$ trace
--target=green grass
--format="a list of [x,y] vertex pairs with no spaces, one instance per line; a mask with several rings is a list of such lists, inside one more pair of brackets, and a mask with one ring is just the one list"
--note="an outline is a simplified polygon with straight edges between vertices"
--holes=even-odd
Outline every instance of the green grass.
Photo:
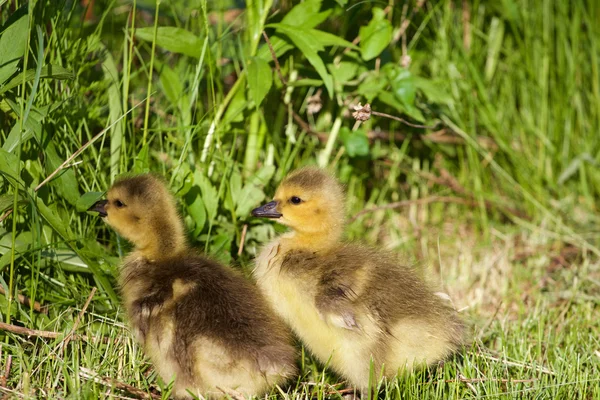
[[[321,163],[334,170],[347,187],[349,217],[372,206],[380,209],[360,215],[348,225],[349,237],[392,249],[420,266],[447,290],[473,329],[473,341],[458,359],[381,385],[380,398],[531,398],[600,399],[600,244],[598,230],[600,95],[598,6],[595,1],[487,1],[461,2],[445,0],[423,4],[392,2],[384,14],[370,10],[388,3],[332,1],[303,3],[247,1],[247,8],[199,0],[161,2],[159,10],[151,0],[133,2],[96,0],[88,21],[80,1],[0,1],[0,284],[6,295],[0,297],[1,320],[13,326],[59,333],[51,339],[2,331],[0,389],[10,397],[81,398],[123,398],[140,396],[123,385],[166,398],[170,388],[160,381],[127,330],[114,282],[120,258],[129,246],[85,210],[121,173],[153,170],[167,177],[179,201],[194,246],[248,273],[257,250],[279,227],[249,217],[250,210],[271,196],[277,184],[288,171],[301,165]],[[287,387],[273,390],[272,396],[338,398],[348,386],[307,354],[302,359],[302,374]],[[357,102],[370,103],[374,110],[435,128],[420,129],[378,115],[358,126],[349,115]],[[47,313],[36,311],[16,299],[19,293],[47,307]],[[266,30],[281,66],[278,72],[261,33]],[[93,287],[98,289],[78,324],[77,319]],[[404,52],[412,58],[407,70],[400,66]],[[319,112],[307,113],[318,96]],[[292,111],[310,126],[310,132],[292,115]],[[384,208],[395,201],[404,205],[396,209]],[[404,18],[411,20],[403,35],[401,29]],[[245,225],[248,231],[238,256]],[[358,48],[349,43],[359,36]],[[335,35],[324,36],[312,28]]]

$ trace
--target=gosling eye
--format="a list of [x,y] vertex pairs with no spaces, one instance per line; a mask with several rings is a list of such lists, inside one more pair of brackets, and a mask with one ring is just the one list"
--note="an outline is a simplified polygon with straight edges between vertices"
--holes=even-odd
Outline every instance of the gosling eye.
[[293,204],[297,205],[301,203],[302,201],[302,199],[296,196],[292,196],[290,199],[290,202]]
[[118,199],[113,201],[114,206],[118,208],[122,208],[125,207],[125,204],[119,200]]

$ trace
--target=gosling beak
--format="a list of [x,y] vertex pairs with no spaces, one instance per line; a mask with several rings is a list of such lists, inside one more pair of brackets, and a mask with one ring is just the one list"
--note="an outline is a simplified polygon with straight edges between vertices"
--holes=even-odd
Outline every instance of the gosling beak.
[[107,217],[107,213],[105,207],[108,202],[107,200],[101,200],[92,205],[88,210],[88,211],[97,212],[99,213],[100,217]]
[[275,218],[279,218],[283,215],[281,213],[277,212],[276,208],[279,202],[276,201],[272,201],[252,210],[252,215],[255,217]]

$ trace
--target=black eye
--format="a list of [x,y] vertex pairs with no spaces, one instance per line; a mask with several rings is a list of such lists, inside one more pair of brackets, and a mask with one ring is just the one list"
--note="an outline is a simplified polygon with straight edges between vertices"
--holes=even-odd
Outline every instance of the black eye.
[[121,208],[125,206],[125,204],[119,200],[118,199],[113,202],[113,203],[117,208]]
[[296,196],[294,196],[290,198],[291,203],[296,204],[296,205],[301,203],[302,201],[303,200]]

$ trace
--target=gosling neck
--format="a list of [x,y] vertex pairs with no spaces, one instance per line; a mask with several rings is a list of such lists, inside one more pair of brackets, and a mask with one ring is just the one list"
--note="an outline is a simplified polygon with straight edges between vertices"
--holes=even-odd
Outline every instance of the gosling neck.
[[150,232],[143,236],[141,240],[136,245],[135,251],[142,257],[152,261],[157,261],[169,258],[181,253],[187,249],[187,245],[181,222],[176,223],[166,224],[162,220],[157,220],[152,223],[152,228]]
[[326,252],[332,249],[338,245],[342,238],[343,230],[341,226],[322,232],[308,232],[293,230],[288,237],[288,244],[291,248],[300,249],[308,249],[315,252]]

